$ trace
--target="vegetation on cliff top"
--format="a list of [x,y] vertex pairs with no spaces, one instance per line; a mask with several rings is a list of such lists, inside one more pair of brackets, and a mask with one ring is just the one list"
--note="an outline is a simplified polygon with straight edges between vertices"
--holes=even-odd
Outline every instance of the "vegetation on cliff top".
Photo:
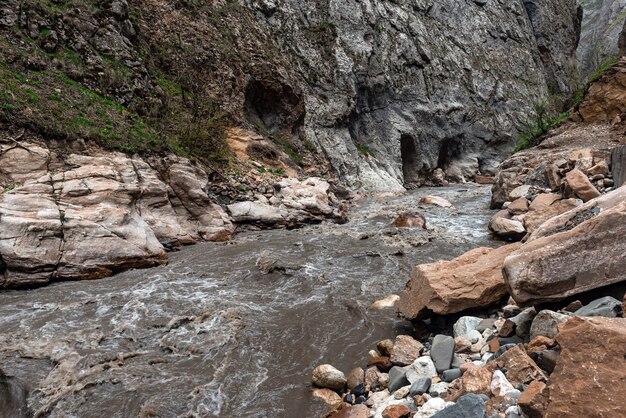
[[[175,2],[176,12],[182,15],[204,14],[204,33],[195,33],[199,28],[190,28],[185,32],[175,27],[167,35],[163,32],[167,25],[160,15],[157,19],[152,13],[166,13],[146,0],[132,3],[84,0],[25,0],[20,2],[19,17],[11,27],[0,28],[0,120],[18,126],[26,127],[47,137],[91,140],[108,149],[141,154],[171,151],[200,158],[206,162],[226,162],[231,154],[225,142],[225,127],[235,116],[232,109],[225,109],[216,85],[221,82],[207,62],[220,59],[241,64],[247,59],[228,20],[239,13],[238,3],[230,0],[219,4],[207,1],[189,0]],[[205,42],[210,46],[199,52],[199,46]],[[164,22],[151,29],[149,22]],[[207,77],[214,77],[216,83],[211,84]],[[94,33],[85,33],[88,27]]]
[[569,112],[580,104],[584,98],[590,85],[599,80],[606,71],[619,61],[619,56],[612,56],[600,65],[588,78],[586,82],[581,84],[574,92],[569,100],[564,104],[568,111],[562,112],[558,112],[553,109],[545,102],[538,102],[533,107],[533,113],[524,121],[520,124],[516,145],[514,153],[538,145],[541,141],[542,136],[546,134],[549,130],[559,125],[569,117]]

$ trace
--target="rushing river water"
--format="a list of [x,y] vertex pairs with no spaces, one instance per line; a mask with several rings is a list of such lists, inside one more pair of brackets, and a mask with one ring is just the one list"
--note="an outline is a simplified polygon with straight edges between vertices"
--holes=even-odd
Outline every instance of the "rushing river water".
[[[127,272],[104,280],[60,283],[34,290],[0,293],[0,367],[8,377],[0,377],[0,417],[40,416],[59,417],[176,417],[180,416],[261,417],[317,417],[328,407],[311,397],[310,372],[319,363],[330,363],[346,372],[361,365],[377,341],[405,331],[409,324],[396,318],[392,310],[374,311],[369,308],[373,301],[402,291],[413,265],[456,256],[479,245],[495,246],[487,231],[489,198],[489,187],[470,185],[436,189],[423,189],[400,196],[375,196],[357,202],[346,225],[324,224],[291,231],[281,230],[242,233],[230,243],[205,243],[172,253],[167,267]],[[417,209],[426,216],[429,231],[389,227],[399,211]],[[419,204],[419,197],[428,194],[444,197],[454,204],[455,210]],[[18,411],[28,399],[30,410],[23,415]]]

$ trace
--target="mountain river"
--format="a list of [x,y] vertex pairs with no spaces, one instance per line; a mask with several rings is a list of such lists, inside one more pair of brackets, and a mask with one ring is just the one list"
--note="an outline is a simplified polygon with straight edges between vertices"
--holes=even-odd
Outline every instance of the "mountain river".
[[[225,417],[317,417],[328,407],[311,396],[310,373],[315,366],[327,362],[346,372],[363,365],[378,340],[408,331],[411,324],[396,317],[392,309],[377,311],[369,308],[373,301],[403,290],[413,265],[454,257],[476,246],[497,246],[487,231],[489,216],[489,186],[459,185],[445,188],[424,188],[401,195],[374,195],[355,202],[347,224],[320,224],[293,230],[277,230],[241,233],[229,243],[203,243],[170,254],[169,266],[126,272],[103,280],[59,283],[32,290],[0,292],[0,370],[0,417]],[[394,217],[403,210],[418,210],[426,217],[428,230],[391,227]],[[420,196],[435,195],[448,199],[456,208],[448,209],[419,203]]]

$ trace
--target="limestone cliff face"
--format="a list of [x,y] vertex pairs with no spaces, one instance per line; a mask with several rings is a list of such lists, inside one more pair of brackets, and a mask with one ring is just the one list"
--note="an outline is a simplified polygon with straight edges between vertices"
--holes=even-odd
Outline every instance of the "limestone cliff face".
[[496,165],[511,148],[520,116],[529,114],[532,105],[550,94],[569,93],[568,80],[574,69],[574,52],[577,46],[580,12],[574,0],[530,1],[417,0],[379,1],[303,1],[246,0],[257,19],[271,35],[302,80],[306,109],[304,128],[306,136],[321,148],[338,176],[351,186],[370,189],[399,190],[405,183],[421,183],[437,168],[443,168],[451,179],[467,179],[478,173],[493,173]]
[[[404,184],[422,184],[436,168],[443,168],[451,179],[462,180],[479,173],[493,173],[498,162],[512,149],[518,121],[529,114],[535,103],[551,95],[569,94],[581,15],[575,0],[395,0],[237,0],[141,0],[137,2],[68,0],[63,7],[33,0],[0,0],[0,50],[7,73],[0,78],[5,88],[16,90],[0,114],[6,122],[34,128],[46,135],[91,139],[115,149],[139,151],[176,144],[193,154],[212,154],[214,125],[203,123],[227,115],[222,122],[254,130],[272,139],[309,172],[316,169],[318,175],[332,174],[352,188],[401,190]],[[64,97],[68,83],[77,83],[90,91]],[[92,116],[87,107],[94,95],[114,99],[115,105],[100,99]],[[61,93],[60,101],[47,100],[51,95],[42,86]],[[87,108],[87,114],[68,114],[68,110]],[[43,98],[33,102],[26,91]],[[113,120],[104,124],[103,112]],[[129,114],[118,112],[118,104]]]
[[587,76],[595,70],[610,57],[619,54],[619,38],[626,22],[626,0],[579,0],[584,12],[580,44],[576,54],[580,65],[580,69],[583,76]]

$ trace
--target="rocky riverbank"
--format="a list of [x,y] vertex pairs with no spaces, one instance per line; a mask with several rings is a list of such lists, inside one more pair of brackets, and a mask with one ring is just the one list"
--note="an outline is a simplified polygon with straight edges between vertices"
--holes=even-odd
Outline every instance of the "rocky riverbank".
[[619,417],[625,407],[621,384],[626,378],[623,368],[614,369],[623,359],[626,342],[626,321],[623,317],[626,286],[625,241],[626,185],[545,221],[521,243],[513,243],[496,249],[478,248],[454,259],[416,266],[395,308],[402,317],[413,321],[414,333],[378,342],[365,367],[352,370],[347,376],[329,365],[321,365],[313,371],[314,395],[335,407],[327,417],[477,417]]
[[93,145],[48,141],[31,132],[24,130],[20,132],[5,131],[0,141],[0,287],[11,288],[36,286],[59,280],[77,280],[101,278],[132,268],[143,268],[166,264],[168,259],[167,252],[182,246],[204,241],[228,241],[239,225],[260,228],[294,227],[327,219],[344,220],[344,208],[334,194],[328,182],[318,178],[301,180],[285,175],[285,169],[277,168],[268,172],[260,162],[242,161],[240,175],[219,173],[196,161],[174,154],[162,156],[131,156],[117,152],[109,152]]
[[334,406],[326,417],[438,417],[504,417],[509,418],[620,417],[626,409],[625,374],[623,366],[626,343],[626,319],[622,318],[626,299],[626,186],[623,177],[624,90],[622,82],[626,61],[622,60],[590,89],[585,99],[570,117],[570,121],[549,134],[539,146],[514,155],[503,163],[493,185],[491,207],[498,210],[488,226],[495,236],[516,242],[494,248],[477,248],[451,260],[417,265],[400,297],[392,304],[400,316],[412,322],[414,332],[379,342],[363,365],[345,374],[326,364],[312,370],[313,395]]

